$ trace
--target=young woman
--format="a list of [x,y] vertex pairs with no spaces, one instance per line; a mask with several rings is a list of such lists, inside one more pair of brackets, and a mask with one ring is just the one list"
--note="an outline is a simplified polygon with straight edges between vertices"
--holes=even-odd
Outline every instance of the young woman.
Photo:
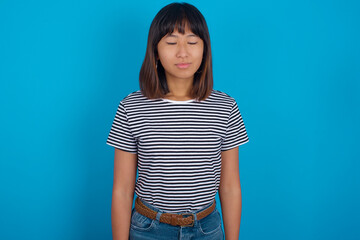
[[[227,240],[238,239],[241,213],[241,193],[238,166],[238,146],[249,141],[243,121],[235,99],[224,92],[213,89],[212,64],[209,32],[204,17],[194,6],[184,3],[172,3],[161,9],[155,17],[150,27],[145,58],[140,73],[140,90],[130,93],[120,101],[107,141],[108,145],[115,147],[113,196],[112,201],[112,226],[114,239],[224,239],[224,234]],[[219,191],[225,233],[223,232],[221,216],[216,207],[215,195]],[[137,197],[133,208],[134,192]],[[139,176],[136,182],[136,170]]]

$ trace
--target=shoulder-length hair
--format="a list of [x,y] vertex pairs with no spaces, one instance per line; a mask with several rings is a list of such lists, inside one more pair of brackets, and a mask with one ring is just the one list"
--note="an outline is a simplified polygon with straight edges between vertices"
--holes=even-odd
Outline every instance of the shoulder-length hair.
[[213,88],[212,58],[211,51],[209,31],[204,17],[198,9],[192,5],[187,3],[171,3],[160,10],[152,21],[149,32],[146,53],[139,75],[140,89],[143,95],[150,99],[157,98],[163,98],[169,91],[166,80],[165,71],[160,61],[157,61],[158,57],[157,45],[164,36],[176,30],[183,34],[185,33],[185,27],[188,26],[192,32],[203,40],[204,44],[203,57],[201,65],[194,75],[193,86],[191,90],[191,97],[200,101],[206,99],[210,94]]

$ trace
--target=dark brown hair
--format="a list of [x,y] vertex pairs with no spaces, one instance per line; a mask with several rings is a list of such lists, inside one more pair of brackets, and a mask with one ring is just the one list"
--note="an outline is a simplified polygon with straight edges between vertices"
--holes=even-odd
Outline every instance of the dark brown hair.
[[187,3],[171,3],[160,10],[152,21],[149,32],[146,53],[139,75],[140,88],[143,95],[150,99],[157,98],[163,98],[169,91],[166,80],[165,71],[160,61],[156,62],[158,57],[157,46],[160,40],[166,35],[173,32],[175,29],[184,35],[185,31],[185,27],[188,26],[192,32],[203,40],[204,44],[203,58],[200,66],[198,70],[194,75],[193,87],[191,91],[191,97],[200,101],[206,99],[210,94],[213,88],[212,59],[211,52],[209,31],[204,17],[198,9],[192,5]]

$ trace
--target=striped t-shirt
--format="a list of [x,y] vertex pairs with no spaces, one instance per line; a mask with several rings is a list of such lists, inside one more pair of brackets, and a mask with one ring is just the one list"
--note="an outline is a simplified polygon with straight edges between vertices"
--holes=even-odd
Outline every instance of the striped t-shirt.
[[151,204],[165,211],[173,213],[186,212],[197,210],[213,201],[218,190],[221,170],[221,152],[236,147],[249,141],[243,121],[235,99],[223,92],[214,89],[208,98],[202,101],[191,100],[183,101],[178,101],[162,98],[148,99],[139,90],[129,94],[120,101],[106,143],[111,146],[132,153],[137,153],[138,163],[138,176],[135,187],[135,192],[137,196]]

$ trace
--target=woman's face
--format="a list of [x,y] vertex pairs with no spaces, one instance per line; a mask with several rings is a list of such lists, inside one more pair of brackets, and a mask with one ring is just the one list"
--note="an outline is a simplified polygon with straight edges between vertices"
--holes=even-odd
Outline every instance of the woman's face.
[[179,33],[176,29],[172,34],[165,35],[158,44],[157,48],[160,62],[164,68],[167,80],[174,80],[178,79],[193,80],[194,74],[199,68],[201,64],[203,56],[203,52],[204,44],[202,39],[194,34],[187,27],[184,34]]

